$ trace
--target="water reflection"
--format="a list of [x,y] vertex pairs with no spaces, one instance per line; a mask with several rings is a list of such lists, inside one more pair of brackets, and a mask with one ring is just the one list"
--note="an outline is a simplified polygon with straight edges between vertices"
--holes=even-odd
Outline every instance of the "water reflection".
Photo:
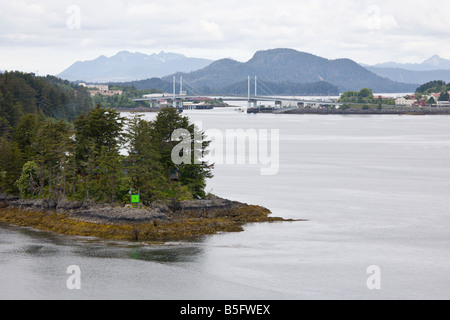
[[157,243],[106,241],[94,238],[65,236],[49,232],[45,232],[27,228],[12,226],[1,222],[0,227],[0,251],[3,254],[18,255],[36,257],[50,257],[54,255],[61,255],[65,253],[81,257],[105,259],[128,259],[152,262],[165,263],[181,263],[194,261],[203,254],[203,241],[200,239],[195,242]]
[[165,263],[174,263],[191,262],[197,260],[200,255],[204,252],[200,243],[196,244],[180,243],[176,245],[159,245],[155,244],[147,245],[142,244],[138,245],[122,244],[124,245],[107,245],[103,244],[95,246],[84,244],[78,244],[72,253],[84,257],[112,259],[129,259],[152,262]]
[[49,257],[54,255],[58,253],[58,250],[54,248],[49,247],[42,245],[27,245],[22,248],[23,253],[24,253],[29,256],[36,257]]
[[0,222],[0,244],[5,243],[13,242],[16,237],[25,238],[30,242],[35,242],[40,244],[45,243],[49,243],[55,245],[65,245],[68,239],[62,236],[55,233],[49,232],[40,231],[32,228],[10,225],[6,223]]

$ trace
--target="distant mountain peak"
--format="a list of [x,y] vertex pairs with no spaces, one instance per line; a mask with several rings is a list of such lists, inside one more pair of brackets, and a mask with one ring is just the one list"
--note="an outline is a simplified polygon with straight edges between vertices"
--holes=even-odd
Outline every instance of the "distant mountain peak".
[[[334,85],[341,91],[358,91],[363,88],[371,88],[376,92],[408,92],[417,88],[416,84],[401,84],[378,76],[349,59],[330,60],[311,54],[291,49],[281,48],[257,51],[249,61],[241,63],[230,59],[219,60],[200,70],[183,74],[183,79],[192,86],[197,87],[224,88],[246,80],[248,76],[258,76],[258,81],[274,83],[295,83],[299,84],[314,83],[319,80]],[[162,79],[167,81],[171,81],[170,76]]]
[[435,55],[421,63],[404,63],[406,64],[392,62],[379,64],[372,66],[378,68],[396,68],[415,71],[420,71],[443,70],[450,70],[450,60],[444,59],[438,55]]
[[266,55],[270,54],[271,55],[289,54],[296,54],[301,53],[301,52],[294,49],[286,48],[276,48],[274,49],[261,50],[257,51],[254,55],[256,56],[261,55]]
[[294,49],[282,48],[273,49],[257,51],[254,55],[246,64],[250,66],[259,67],[270,64],[279,65],[283,65],[291,63],[295,61],[309,61],[312,63],[318,63],[323,62],[328,60],[323,58],[306,52],[298,51]]
[[148,79],[154,77],[161,77],[178,72],[189,72],[201,69],[210,64],[211,60],[196,58],[190,58],[180,54],[161,51],[161,52],[148,55],[140,52],[131,52],[124,50],[108,58],[103,55],[91,61],[77,62],[59,74],[58,77],[72,81],[99,82],[121,82]]
[[435,66],[439,66],[442,63],[448,62],[448,60],[442,59],[439,55],[435,55],[433,56],[427,60],[422,63],[425,64],[431,65]]
[[132,53],[128,51],[124,50],[123,51],[119,51],[116,55],[116,56],[127,55],[131,55]]
[[294,50],[296,49],[282,48],[277,48],[275,49],[261,50],[256,52],[251,60],[256,59],[263,57],[284,56],[288,55],[297,57],[302,56],[315,57],[319,57],[312,54],[300,51]]
[[[96,60],[104,60],[109,58],[104,55],[102,55],[95,59]],[[81,62],[83,61],[78,61]]]

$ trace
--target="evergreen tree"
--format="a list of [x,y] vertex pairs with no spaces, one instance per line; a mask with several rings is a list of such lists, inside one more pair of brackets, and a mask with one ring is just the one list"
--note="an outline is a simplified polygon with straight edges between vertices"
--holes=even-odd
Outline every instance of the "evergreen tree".
[[0,137],[0,192],[4,193],[15,194],[19,191],[15,182],[20,176],[22,168],[22,164],[19,147],[18,147],[17,143],[9,141],[7,139]]
[[18,125],[14,131],[14,139],[17,143],[21,153],[23,164],[31,160],[35,154],[35,149],[33,146],[36,140],[36,137],[40,127],[44,121],[42,116],[38,114],[25,114],[20,120]]
[[439,101],[449,101],[450,99],[449,93],[447,92],[443,92],[440,94]]
[[445,81],[439,80],[435,81],[431,81],[424,84],[418,87],[416,91],[417,93],[426,94],[435,93],[443,91],[442,89],[445,88],[446,84]]
[[[119,167],[120,160],[120,149],[123,144],[123,130],[124,119],[120,117],[120,114],[110,109],[103,108],[98,106],[85,115],[81,115],[75,122],[75,137],[76,143],[74,164],[76,172],[75,175],[72,171],[71,176],[79,176],[82,187],[77,190],[78,196],[81,190],[85,194],[85,198],[90,198],[99,199],[104,198],[106,194],[111,195],[111,192],[104,192],[104,190],[112,190],[117,184],[118,176],[111,178],[111,176],[102,182],[108,181],[108,186],[97,184],[103,175],[110,175],[110,168],[105,166],[108,160],[118,171],[122,171]],[[112,197],[105,197],[111,200]]]
[[92,106],[92,101],[88,92],[83,88],[57,78],[49,76],[45,77],[37,77],[32,74],[28,74],[19,72],[6,72],[0,75],[0,124],[3,132],[6,128],[7,123],[10,130],[16,127],[21,117],[26,114],[32,114],[41,113],[47,117],[72,121],[80,114],[89,111]]
[[[15,73],[6,73],[0,77],[0,191],[12,194],[20,194],[25,197],[51,198],[57,200],[63,198],[83,200],[91,199],[104,202],[127,202],[129,198],[128,191],[132,188],[139,191],[145,204],[162,199],[184,199],[201,198],[205,196],[206,179],[212,177],[212,166],[203,161],[203,157],[211,141],[205,141],[203,132],[173,108],[163,109],[154,121],[146,121],[138,117],[129,121],[126,133],[124,133],[125,120],[118,112],[99,106],[80,116],[72,123],[68,122],[90,103],[81,89],[69,83],[53,77],[41,78],[29,74]],[[172,158],[172,153],[180,142],[172,140],[172,134],[178,129],[183,129],[187,132],[188,150],[183,148],[185,162],[175,164]],[[128,150],[128,156],[120,154],[125,146]]]
[[[163,168],[168,174],[175,169],[179,172],[179,180],[182,185],[187,187],[194,197],[205,197],[206,178],[212,178],[212,171],[213,165],[204,162],[201,158],[206,154],[210,141],[204,141],[204,133],[189,122],[189,118],[182,116],[175,108],[164,108],[158,115],[153,123],[151,131],[152,141],[155,148],[159,148],[161,156],[161,163]],[[186,129],[190,134],[190,161],[179,165],[175,165],[172,159],[172,151],[179,142],[172,140],[172,133],[178,129]]]
[[77,149],[77,159],[84,160],[93,154],[89,154],[94,152],[97,156],[100,154],[102,147],[106,147],[107,151],[110,152],[119,149],[123,142],[122,130],[125,119],[121,118],[119,113],[111,109],[104,108],[98,105],[87,114],[81,115],[74,123],[76,131]]
[[150,202],[156,200],[165,198],[164,191],[170,189],[168,182],[168,176],[164,174],[164,170],[160,160],[161,158],[159,151],[152,142],[152,126],[151,122],[143,120],[138,115],[129,121],[127,136],[128,140],[128,155],[126,163],[126,168],[128,176],[131,180],[133,189],[138,190],[142,198],[143,202]]
[[28,161],[23,167],[21,174],[19,178],[15,184],[16,184],[20,191],[20,194],[24,197],[33,197],[40,194],[42,188],[39,183],[39,178],[38,174],[39,168],[37,164],[33,161]]
[[34,162],[38,165],[39,171],[41,191],[39,195],[58,199],[65,196],[66,192],[66,171],[68,164],[68,157],[73,154],[74,146],[74,142],[71,137],[72,133],[70,124],[63,120],[56,122],[48,122],[42,125],[36,137],[36,142],[34,142],[35,152]]
[[434,97],[430,97],[427,102],[427,104],[433,105],[436,104],[436,101]]
[[96,169],[96,179],[91,181],[91,186],[97,201],[105,202],[104,201],[112,203],[118,201],[123,201],[128,192],[131,183],[129,178],[128,180],[123,171],[123,161],[117,150],[111,151],[113,152],[108,151],[106,146],[103,146],[100,153]]

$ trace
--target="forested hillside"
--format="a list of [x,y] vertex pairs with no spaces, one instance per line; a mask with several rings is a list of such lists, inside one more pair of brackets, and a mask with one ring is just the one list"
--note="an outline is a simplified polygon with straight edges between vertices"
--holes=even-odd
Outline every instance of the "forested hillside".
[[[192,134],[192,144],[203,153],[210,143],[194,139],[203,136],[187,117],[181,116],[176,109],[167,108],[158,113],[156,121],[146,121],[137,117],[130,120],[123,118],[113,109],[100,106],[92,107],[92,99],[85,89],[53,77],[44,78],[18,72],[4,74],[0,76],[0,100],[1,120],[0,143],[0,193],[19,195],[24,198],[60,200],[93,200],[99,202],[122,203],[130,200],[129,190],[134,190],[141,195],[142,203],[147,204],[156,200],[169,199],[173,200],[205,197],[206,179],[212,177],[212,165],[199,161],[193,151],[190,163],[173,164],[171,157],[173,149],[179,142],[171,140],[171,133],[177,129],[184,129]],[[124,150],[128,151],[128,155],[122,155]]]
[[[258,95],[289,95],[296,96],[294,95],[313,96],[335,96],[339,95],[339,91],[337,87],[329,83],[322,81],[311,83],[302,83],[280,82],[279,83],[266,81],[258,81]],[[226,87],[222,89],[223,94],[238,95],[248,95],[248,81],[244,81],[237,83]],[[252,95],[253,94],[254,80],[251,80]]]
[[439,80],[434,80],[436,81],[431,81],[424,84],[417,88],[416,93],[424,94],[441,93],[446,93],[450,91],[450,83],[446,83],[445,81]]
[[80,87],[52,76],[42,77],[37,77],[32,74],[17,72],[6,72],[0,75],[0,131],[2,135],[9,134],[17,127],[22,116],[29,114],[35,114],[44,117],[50,117],[56,119],[64,119],[71,121],[81,114],[89,111],[92,106],[92,101],[88,92],[82,87]]

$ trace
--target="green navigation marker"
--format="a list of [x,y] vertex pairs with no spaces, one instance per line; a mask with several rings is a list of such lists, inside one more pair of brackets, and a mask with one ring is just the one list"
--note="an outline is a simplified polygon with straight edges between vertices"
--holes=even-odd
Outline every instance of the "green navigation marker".
[[140,196],[138,195],[131,195],[131,203],[140,203]]

